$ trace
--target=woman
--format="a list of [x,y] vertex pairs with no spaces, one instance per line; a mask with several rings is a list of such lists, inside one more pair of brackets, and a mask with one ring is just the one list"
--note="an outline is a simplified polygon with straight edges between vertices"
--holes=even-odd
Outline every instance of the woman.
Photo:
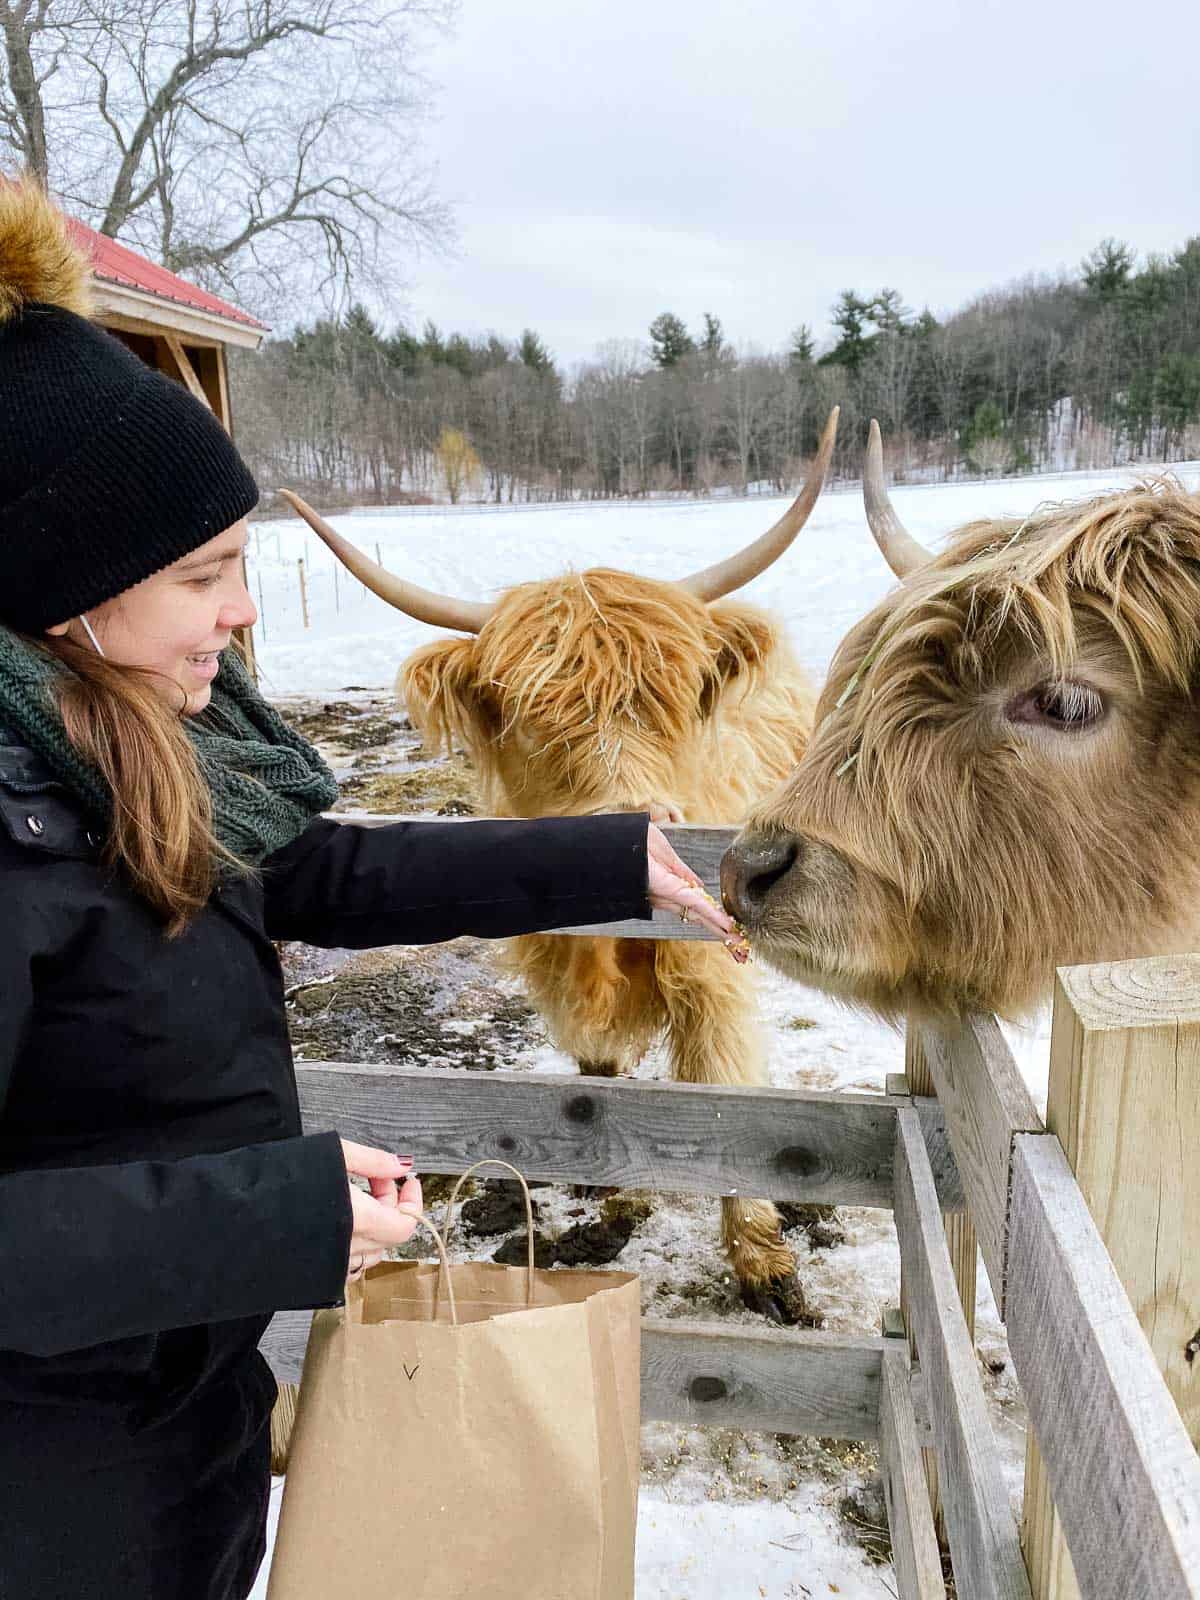
[[421,1202],[410,1158],[343,1142],[332,1132],[302,1137],[274,939],[349,946],[501,935],[646,914],[649,903],[690,910],[724,934],[731,928],[643,814],[368,831],[321,820],[337,789],[322,759],[265,705],[229,647],[234,630],[256,620],[241,574],[245,523],[258,491],[227,437],[206,409],[87,320],[86,271],[54,209],[33,185],[0,185],[0,1320],[0,1595],[45,1600],[240,1600],[250,1591],[263,1551],[273,1379],[255,1346],[275,1309],[339,1304],[344,1283],[412,1233],[397,1204]]

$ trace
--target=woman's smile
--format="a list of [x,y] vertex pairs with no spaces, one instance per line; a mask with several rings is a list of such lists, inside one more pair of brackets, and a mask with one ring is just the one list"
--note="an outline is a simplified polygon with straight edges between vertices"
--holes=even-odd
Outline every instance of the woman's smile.
[[219,673],[220,659],[219,652],[214,651],[202,654],[190,655],[185,658],[188,666],[195,677],[204,682],[212,682]]

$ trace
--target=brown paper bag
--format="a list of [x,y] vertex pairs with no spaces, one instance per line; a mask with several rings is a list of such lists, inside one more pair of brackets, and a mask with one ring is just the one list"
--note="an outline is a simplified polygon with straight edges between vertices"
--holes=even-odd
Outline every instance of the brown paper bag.
[[308,1342],[267,1600],[322,1600],[384,1592],[425,1600],[632,1600],[639,1464],[640,1376],[640,1299],[637,1275],[609,1271],[533,1270],[532,1215],[525,1189],[531,1255],[527,1269],[473,1262],[449,1265],[435,1229],[441,1263],[383,1262],[347,1286],[347,1306],[317,1311]]

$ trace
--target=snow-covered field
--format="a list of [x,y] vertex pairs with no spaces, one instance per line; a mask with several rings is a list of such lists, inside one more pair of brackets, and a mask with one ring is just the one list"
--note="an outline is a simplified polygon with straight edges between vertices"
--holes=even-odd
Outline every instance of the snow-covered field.
[[[810,1440],[799,1451],[772,1435],[705,1438],[706,1431],[655,1425],[644,1430],[646,1474],[639,1527],[637,1600],[801,1600],[834,1594],[850,1600],[882,1600],[896,1593],[891,1567],[868,1565],[837,1506],[842,1497],[869,1476],[869,1463],[836,1461]],[[512,582],[602,563],[672,578],[706,565],[757,535],[781,513],[785,501],[757,497],[742,501],[369,511],[333,518],[339,530],[402,577],[469,598],[487,599]],[[331,555],[297,520],[255,523],[250,546],[250,584],[264,614],[257,643],[267,693],[345,698],[344,690],[384,689],[404,656],[434,632],[388,608],[335,567]],[[794,547],[744,593],[784,617],[801,658],[819,679],[845,629],[886,591],[892,581],[866,530],[858,492],[826,493]],[[902,1044],[894,1032],[768,973],[759,973],[774,1083],[780,1087],[881,1092],[886,1072],[902,1070]],[[848,1241],[835,1250],[798,1250],[802,1280],[832,1331],[876,1332],[882,1310],[898,1299],[898,1265],[890,1213],[851,1208],[842,1214]],[[897,490],[893,499],[912,532],[929,543],[965,521],[988,514],[1026,515],[1042,501],[1078,498],[1128,484],[1135,473],[1105,472]],[[671,1314],[672,1270],[683,1266],[711,1284],[726,1270],[717,1249],[714,1205],[680,1201],[638,1230],[619,1261],[654,1285],[656,1314]],[[1023,1462],[1022,1413],[994,1303],[981,1270],[977,1337],[1004,1471],[1018,1506]],[[1008,1034],[1036,1099],[1044,1103],[1048,1027],[1045,1017]],[[573,1064],[544,1043],[519,1063],[526,1070],[572,1071]],[[303,625],[297,563],[304,556],[310,627]],[[1200,464],[1173,469],[1192,487],[1200,487]],[[641,1073],[659,1076],[664,1063],[651,1055]],[[729,1318],[754,1321],[735,1301]],[[266,1597],[266,1567],[252,1600]],[[280,1479],[272,1496],[272,1520],[277,1513]]]

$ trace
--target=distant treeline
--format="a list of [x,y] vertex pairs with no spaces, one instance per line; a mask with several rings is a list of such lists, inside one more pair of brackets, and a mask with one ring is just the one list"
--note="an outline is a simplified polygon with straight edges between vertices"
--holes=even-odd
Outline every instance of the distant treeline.
[[847,289],[833,308],[834,343],[819,355],[808,328],[798,327],[784,352],[734,351],[713,314],[694,335],[670,312],[655,318],[646,341],[613,341],[568,374],[561,371],[537,334],[527,329],[517,341],[442,334],[435,326],[384,334],[361,307],[236,358],[234,376],[238,437],[264,483],[303,485],[325,502],[477,495],[498,501],[638,495],[766,484],[784,491],[798,480],[831,405],[843,407],[836,471],[857,476],[869,418],[879,418],[895,475],[932,480],[964,475],[1102,466],[1138,459],[1180,459],[1200,452],[1200,240],[1197,236],[1172,255],[1138,262],[1131,247],[1113,239],[1098,245],[1074,276],[1025,282],[983,295],[944,321],[908,310],[896,289],[863,296]]

